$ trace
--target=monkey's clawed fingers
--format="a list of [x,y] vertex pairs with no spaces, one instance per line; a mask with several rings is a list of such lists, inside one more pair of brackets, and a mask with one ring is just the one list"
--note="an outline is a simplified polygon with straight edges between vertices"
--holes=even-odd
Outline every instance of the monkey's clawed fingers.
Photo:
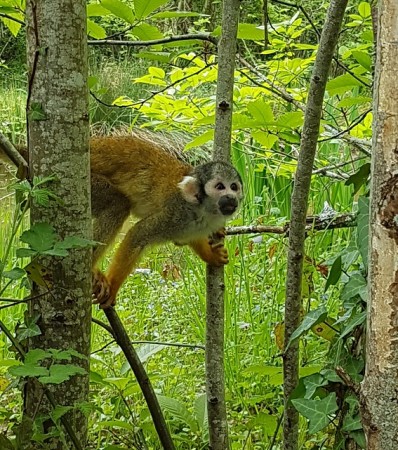
[[92,283],[93,293],[94,301],[93,299],[93,304],[100,304],[100,309],[105,309],[109,307],[114,305],[115,302],[111,295],[111,288],[109,283],[106,277],[102,272],[98,270],[94,270],[93,275]]
[[226,265],[229,262],[227,249],[224,247],[223,242],[220,242],[215,244],[211,243],[210,244],[213,255],[211,265],[218,266]]

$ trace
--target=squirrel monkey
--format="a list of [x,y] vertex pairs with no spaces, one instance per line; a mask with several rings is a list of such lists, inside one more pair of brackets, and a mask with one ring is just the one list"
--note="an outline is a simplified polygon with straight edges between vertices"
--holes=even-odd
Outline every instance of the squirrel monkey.
[[[150,245],[171,241],[178,245],[188,245],[208,264],[218,266],[228,263],[228,254],[222,243],[214,245],[209,237],[215,233],[220,237],[224,236],[225,221],[235,213],[243,196],[241,177],[233,166],[225,162],[217,161],[210,162],[194,167],[180,160],[170,152],[151,142],[136,136],[113,137],[92,138],[90,142],[91,158],[93,231],[95,240],[104,244],[95,248],[93,256],[93,294],[96,298],[94,302],[105,308],[115,304],[118,290],[126,278],[136,265],[144,249]],[[130,214],[140,219],[127,233],[120,245],[106,274],[95,268],[99,260]]]
[[[102,244],[94,248],[93,257],[93,287],[94,303],[99,303],[102,309],[115,304],[118,290],[126,278],[136,265],[144,249],[150,245],[171,241],[178,245],[188,245],[208,264],[218,266],[228,263],[228,254],[222,243],[213,244],[210,237],[214,234],[224,238],[224,228],[226,220],[233,215],[238,208],[243,195],[241,177],[234,167],[226,162],[218,161],[210,162],[193,167],[180,159],[174,149],[166,150],[152,141],[139,136],[126,136],[95,137],[90,139],[91,177],[91,196],[94,240]],[[116,252],[108,271],[104,274],[96,267],[101,257],[113,241],[130,214],[140,220],[127,233]],[[27,151],[21,148],[21,154]]]

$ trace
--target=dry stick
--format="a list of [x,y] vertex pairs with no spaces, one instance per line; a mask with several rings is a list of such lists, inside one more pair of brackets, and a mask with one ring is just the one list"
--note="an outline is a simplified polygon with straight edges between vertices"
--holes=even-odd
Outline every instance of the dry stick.
[[149,378],[134,348],[131,344],[130,340],[121,321],[114,308],[111,307],[104,310],[108,320],[112,328],[112,333],[116,341],[122,350],[131,367],[143,393],[154,423],[157,432],[162,445],[165,450],[174,450],[175,448],[168,429],[161,409]]
[[[225,399],[224,354],[224,273],[223,268],[217,268],[208,265],[206,271],[206,288],[207,292],[206,313],[206,383],[210,449],[215,450],[225,450],[229,449],[227,419]],[[234,73],[236,53],[236,42],[239,17],[240,0],[224,0],[222,15],[222,33],[218,48],[218,73],[216,99],[216,113],[213,158],[221,160],[229,160],[231,143]]]
[[[291,336],[300,323],[301,294],[306,220],[306,215],[311,179],[317,144],[325,89],[329,71],[347,3],[347,0],[331,0],[324,27],[322,32],[311,79],[301,141],[301,146],[292,197],[291,227],[290,231],[287,270],[285,316],[285,333],[284,341],[287,346]],[[291,394],[298,384],[299,354],[298,340],[290,344],[283,356],[284,390],[284,399],[285,407],[283,437],[284,435],[284,450],[296,450],[298,446],[298,412],[294,409],[289,400]]]

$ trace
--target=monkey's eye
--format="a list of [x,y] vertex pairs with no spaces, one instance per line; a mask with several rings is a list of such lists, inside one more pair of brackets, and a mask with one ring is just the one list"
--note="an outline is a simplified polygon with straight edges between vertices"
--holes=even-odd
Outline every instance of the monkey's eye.
[[217,190],[224,190],[225,188],[224,184],[222,183],[217,183],[215,187],[216,187]]
[[238,191],[238,185],[236,183],[232,183],[230,187],[232,191],[236,191],[234,192]]

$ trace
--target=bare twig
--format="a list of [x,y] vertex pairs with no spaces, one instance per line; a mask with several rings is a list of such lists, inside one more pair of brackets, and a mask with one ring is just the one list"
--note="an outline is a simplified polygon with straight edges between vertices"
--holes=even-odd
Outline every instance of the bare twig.
[[166,38],[144,41],[117,40],[106,39],[100,40],[89,40],[87,44],[96,46],[99,45],[110,45],[133,46],[149,46],[174,42],[189,40],[197,40],[208,41],[217,46],[218,42],[216,38],[209,33],[193,33],[191,34],[179,35],[167,37]]

